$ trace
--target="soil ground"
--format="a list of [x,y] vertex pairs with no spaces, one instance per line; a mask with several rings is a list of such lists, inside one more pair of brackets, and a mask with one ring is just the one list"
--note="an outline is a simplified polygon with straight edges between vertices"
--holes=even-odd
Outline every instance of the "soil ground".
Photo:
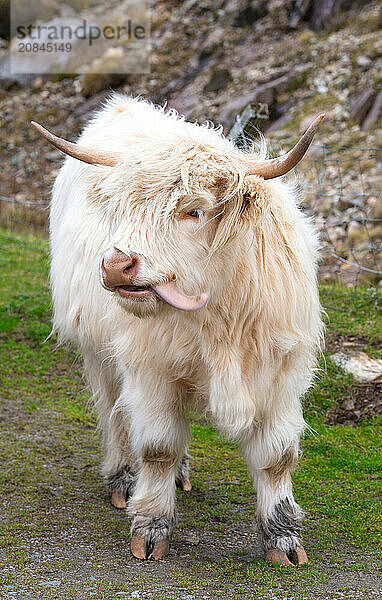
[[[129,554],[129,521],[125,513],[111,507],[99,473],[101,454],[99,438],[84,386],[79,358],[63,348],[56,349],[54,340],[44,341],[49,332],[50,307],[47,283],[47,245],[43,240],[2,232],[1,236],[1,368],[2,388],[0,400],[0,483],[1,487],[0,598],[24,600],[78,599],[237,599],[281,600],[346,599],[372,600],[382,596],[382,584],[378,574],[378,510],[380,495],[378,484],[380,418],[358,418],[356,424],[338,425],[339,420],[328,416],[354,390],[354,381],[327,360],[326,370],[305,403],[308,421],[316,434],[307,433],[304,443],[304,455],[294,476],[296,497],[306,511],[304,541],[311,562],[302,568],[274,567],[263,562],[253,524],[255,497],[245,464],[235,444],[222,440],[204,417],[192,415],[192,491],[188,494],[178,490],[179,523],[168,559],[158,562],[139,562]],[[357,308],[330,314],[329,339],[349,335],[349,327],[357,336],[357,327],[363,331],[363,338],[378,355],[378,310],[364,295],[362,316]]]

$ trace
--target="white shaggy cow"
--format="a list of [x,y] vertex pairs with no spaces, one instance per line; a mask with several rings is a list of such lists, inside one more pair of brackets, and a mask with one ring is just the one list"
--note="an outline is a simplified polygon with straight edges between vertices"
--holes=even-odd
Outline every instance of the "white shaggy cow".
[[315,120],[294,149],[279,159],[267,160],[260,154],[241,152],[217,130],[185,121],[176,114],[139,99],[115,95],[86,127],[77,144],[69,143],[34,123],[47,140],[69,155],[54,184],[51,212],[51,281],[54,305],[54,327],[61,339],[78,345],[97,404],[106,450],[103,472],[114,507],[127,507],[132,518],[131,552],[138,558],[161,558],[167,555],[175,521],[175,486],[190,490],[187,448],[189,429],[185,415],[191,403],[197,400],[209,412],[217,428],[225,435],[239,440],[257,491],[256,523],[268,561],[298,565],[308,560],[300,539],[301,510],[293,497],[290,471],[295,464],[304,423],[300,399],[310,385],[322,333],[316,278],[317,238],[308,219],[298,209],[294,192],[280,177],[294,167],[307,150],[322,115]]

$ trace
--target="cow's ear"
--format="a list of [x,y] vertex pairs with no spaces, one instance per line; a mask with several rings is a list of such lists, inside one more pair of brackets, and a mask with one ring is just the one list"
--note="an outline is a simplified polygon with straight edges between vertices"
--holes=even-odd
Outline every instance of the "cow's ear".
[[245,177],[242,187],[243,201],[247,206],[251,206],[256,212],[261,213],[269,206],[270,198],[270,192],[269,187],[261,176],[251,175]]

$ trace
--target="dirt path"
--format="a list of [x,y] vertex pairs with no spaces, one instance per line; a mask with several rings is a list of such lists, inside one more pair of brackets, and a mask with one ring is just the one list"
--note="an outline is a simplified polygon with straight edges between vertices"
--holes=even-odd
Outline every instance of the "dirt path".
[[[1,552],[2,572],[0,597],[32,600],[73,598],[87,600],[91,598],[148,598],[152,599],[253,598],[295,599],[300,598],[378,598],[382,592],[381,580],[371,573],[353,573],[354,557],[348,554],[342,565],[330,565],[324,561],[315,563],[311,577],[301,574],[301,579],[287,570],[284,578],[280,570],[268,567],[261,561],[256,538],[246,523],[225,523],[222,531],[180,527],[177,531],[170,558],[158,563],[151,562],[141,563],[131,557],[128,548],[128,521],[125,514],[109,506],[102,482],[98,474],[99,444],[93,427],[65,419],[60,411],[52,409],[25,411],[20,400],[16,402],[2,398],[0,417],[2,454],[7,457],[8,468],[2,473],[5,484],[1,512],[1,519],[5,533]],[[236,562],[235,568],[249,575],[244,583],[227,576],[227,564]],[[270,587],[264,586],[258,576],[266,570],[273,573]],[[180,521],[188,498],[179,491]],[[201,496],[197,484],[191,496]],[[250,575],[255,564],[255,578]],[[200,510],[204,500],[200,497]]]

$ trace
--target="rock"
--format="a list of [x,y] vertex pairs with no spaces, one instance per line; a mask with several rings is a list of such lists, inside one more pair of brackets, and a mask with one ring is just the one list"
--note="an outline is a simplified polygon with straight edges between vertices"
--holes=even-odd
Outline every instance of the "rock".
[[[323,216],[323,217],[327,217],[329,214],[332,208],[332,202],[330,198],[324,195],[323,196],[319,195],[315,201],[314,204],[315,213],[316,213]],[[316,224],[318,224],[318,218],[316,215]],[[322,225],[321,228],[319,229],[322,229]]]
[[353,398],[349,398],[351,399],[348,399],[343,402],[343,406],[347,411],[351,411],[354,410],[355,406],[355,401]]
[[169,107],[173,108],[186,117],[186,118],[197,117],[202,111],[203,98],[202,98],[200,93],[195,90],[194,82],[192,82],[186,86],[178,93],[173,96],[169,102]]
[[0,0],[0,37],[4,38],[9,39],[10,35],[10,0]]
[[[57,0],[33,0],[33,2],[25,2],[25,0],[0,0],[0,31],[0,35],[9,39],[16,35],[17,27],[32,25],[39,20],[47,21],[60,14],[60,2]],[[9,8],[11,4],[12,9],[11,20],[9,18]]]
[[248,141],[251,142],[256,136],[256,131],[258,130],[262,131],[264,128],[264,124],[269,118],[268,105],[259,103],[254,103],[247,106],[241,114],[237,116],[236,121],[229,133],[229,137],[234,141],[237,146],[247,149],[248,147]]
[[373,199],[372,205],[372,218],[377,219],[382,219],[382,196],[378,198]]
[[331,360],[338,366],[342,368],[347,372],[352,374],[355,380],[359,382],[366,383],[372,382],[377,383],[382,382],[382,359],[371,359],[365,352],[359,351],[354,352],[339,352],[330,356]]
[[355,6],[362,4],[361,0],[293,0],[289,3],[291,10],[291,15],[289,21],[289,28],[296,28],[303,21],[309,21],[310,27],[315,31],[321,30],[329,25],[341,11],[350,9]]
[[[351,221],[349,224],[347,231],[347,235],[350,242],[356,242],[365,241],[366,238],[364,238],[363,233],[365,229],[360,223],[355,221]],[[365,230],[365,234],[367,238],[367,233]]]
[[126,72],[127,72],[125,61],[126,56],[122,48],[109,48],[103,56],[95,59],[92,62],[80,78],[80,86],[81,94],[85,97],[89,97],[94,95],[109,87],[117,87],[123,84],[127,78]]
[[359,56],[357,59],[357,65],[361,67],[366,69],[372,64],[372,60],[369,57],[365,56]]
[[378,120],[381,118],[382,112],[382,90],[380,90],[363,124],[362,129],[364,130],[368,130],[377,124]]
[[276,102],[278,95],[287,91],[296,84],[300,77],[311,68],[311,63],[301,65],[291,70],[286,74],[276,78],[268,82],[258,86],[252,91],[230,101],[223,106],[218,116],[219,121],[227,128],[231,128],[237,117],[245,108],[249,104],[260,103],[267,104],[270,111]]
[[292,12],[291,13],[288,24],[290,28],[294,29],[297,28],[301,21],[305,19],[311,6],[311,0],[298,0],[296,3],[296,0],[292,0],[291,5]]
[[237,67],[241,68],[246,67],[246,66],[256,62],[259,58],[260,55],[261,57],[261,49],[259,48],[250,48],[243,50],[243,51],[238,59],[237,63]]
[[219,91],[228,85],[232,80],[232,76],[229,70],[224,68],[216,68],[212,70],[209,81],[204,87],[203,92],[215,92]]
[[11,89],[12,87],[16,85],[17,81],[9,74],[9,68],[2,70],[2,64],[0,61],[0,86],[3,90],[7,91]]
[[199,41],[199,61],[203,61],[204,59],[208,58],[213,55],[218,56],[223,48],[224,39],[226,32],[224,28],[216,25],[213,30],[203,39],[201,43]]
[[275,96],[273,89],[265,86],[259,86],[257,89],[235,98],[224,105],[218,116],[218,121],[227,128],[230,128],[236,122],[236,117],[242,113],[247,106],[259,102],[272,106],[274,102]]
[[272,132],[276,131],[283,128],[286,125],[292,120],[292,115],[288,112],[278,118],[274,121],[270,123],[268,127],[264,128],[267,135]]
[[363,122],[373,104],[375,97],[375,92],[373,88],[369,88],[357,94],[350,100],[350,114],[349,116],[350,120],[354,121],[360,124]]
[[183,538],[185,542],[196,545],[200,543],[200,537],[194,534],[190,533],[191,534],[185,534]]
[[341,4],[341,0],[314,0],[310,3],[313,5],[310,20],[310,25],[314,31],[317,31],[324,28],[330,21],[338,10]]
[[[82,39],[71,35],[71,31],[84,26],[83,19],[77,18],[58,17],[43,24],[45,29],[40,31],[38,43],[42,44],[53,43],[49,33],[54,29],[59,33],[63,30],[63,34],[56,43],[62,44],[70,43],[72,47],[71,52],[39,52],[19,53],[20,38],[14,37],[10,45],[8,53],[0,62],[0,80],[8,79],[21,85],[29,84],[34,81],[37,75],[54,78],[58,75],[64,74],[77,73],[82,65],[93,59],[96,54],[100,52],[105,41],[100,39],[94,41],[92,45],[88,44],[88,39]],[[22,40],[24,44],[37,42],[32,31],[32,37],[27,36]],[[88,32],[93,23],[87,22],[86,27]]]
[[371,241],[377,241],[377,242],[382,240],[382,225],[377,225],[375,226],[369,226],[368,230],[369,236]]
[[268,13],[268,7],[269,3],[265,0],[253,0],[247,3],[247,5],[244,9],[239,12],[232,23],[234,27],[244,27],[253,25],[257,21],[263,17]]

